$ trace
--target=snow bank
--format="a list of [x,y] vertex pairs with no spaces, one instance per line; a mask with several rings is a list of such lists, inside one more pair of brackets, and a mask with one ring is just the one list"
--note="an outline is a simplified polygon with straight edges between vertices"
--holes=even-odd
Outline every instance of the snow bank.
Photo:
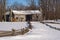
[[45,20],[42,22],[56,22],[53,20]]
[[11,31],[11,29],[17,29],[15,30],[27,27],[27,23],[25,22],[0,22],[0,32],[1,30],[4,31]]
[[58,21],[54,20],[45,20],[42,22],[49,22],[60,23],[60,19],[56,20]]

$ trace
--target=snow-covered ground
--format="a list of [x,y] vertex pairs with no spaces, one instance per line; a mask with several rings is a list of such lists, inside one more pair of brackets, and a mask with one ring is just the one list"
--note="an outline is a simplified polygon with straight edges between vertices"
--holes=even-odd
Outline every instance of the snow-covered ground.
[[15,30],[20,29],[27,27],[28,27],[27,22],[0,22],[0,32],[1,30],[4,31],[11,31],[13,29],[17,29]]
[[13,36],[7,37],[0,37],[0,40],[60,40],[60,31],[52,29],[47,26],[46,25],[39,22],[31,22],[31,23],[33,27],[33,29],[29,31],[29,32],[24,35]]
[[60,19],[56,20],[58,21],[54,20],[45,20],[42,22],[49,22],[60,23]]
[[42,22],[56,22],[53,20],[45,20]]
[[[60,19],[56,20],[58,21],[54,20],[46,20],[42,21],[46,23],[44,24],[47,24],[53,27],[60,28]],[[54,23],[51,23],[52,22]]]

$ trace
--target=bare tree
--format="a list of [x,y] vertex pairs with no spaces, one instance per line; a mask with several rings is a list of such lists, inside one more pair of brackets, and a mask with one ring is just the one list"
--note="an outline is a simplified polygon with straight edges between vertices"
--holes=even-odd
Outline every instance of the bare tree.
[[60,10],[59,12],[60,8],[60,1],[58,0],[40,0],[41,2],[41,7],[43,11],[43,18],[48,19],[56,19],[56,21],[59,17],[60,19],[59,14],[60,16]]
[[3,19],[2,17],[6,14],[4,14],[5,12],[5,8],[6,0],[0,0],[0,21],[4,20]]
[[27,0],[29,6],[28,9],[33,10],[37,9],[36,8],[36,4],[35,0]]
[[10,6],[11,9],[20,10],[24,10],[24,6],[25,7],[22,3],[19,3],[15,2],[14,4]]

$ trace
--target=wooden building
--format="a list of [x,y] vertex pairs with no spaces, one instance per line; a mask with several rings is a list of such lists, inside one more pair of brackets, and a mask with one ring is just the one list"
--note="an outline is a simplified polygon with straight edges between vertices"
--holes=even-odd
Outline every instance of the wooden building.
[[[39,10],[20,10],[19,12],[18,10],[12,10],[12,12],[14,14],[14,18],[15,18],[14,20],[17,20],[15,22],[24,22],[24,21],[41,21],[42,20],[42,13]],[[7,13],[8,14],[8,13]],[[12,16],[13,16],[13,15]],[[10,18],[10,17],[9,17]],[[12,19],[13,20],[13,19]]]

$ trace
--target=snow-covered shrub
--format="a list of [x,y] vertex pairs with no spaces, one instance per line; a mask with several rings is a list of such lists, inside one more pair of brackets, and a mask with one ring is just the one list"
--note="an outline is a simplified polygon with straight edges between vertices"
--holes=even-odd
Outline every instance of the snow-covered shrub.
[[21,33],[23,36],[24,32],[24,29],[25,28],[21,29]]
[[12,29],[12,36],[16,35],[15,34],[15,29]]
[[26,29],[25,28],[24,33],[26,33],[30,30],[29,29],[27,26]]

